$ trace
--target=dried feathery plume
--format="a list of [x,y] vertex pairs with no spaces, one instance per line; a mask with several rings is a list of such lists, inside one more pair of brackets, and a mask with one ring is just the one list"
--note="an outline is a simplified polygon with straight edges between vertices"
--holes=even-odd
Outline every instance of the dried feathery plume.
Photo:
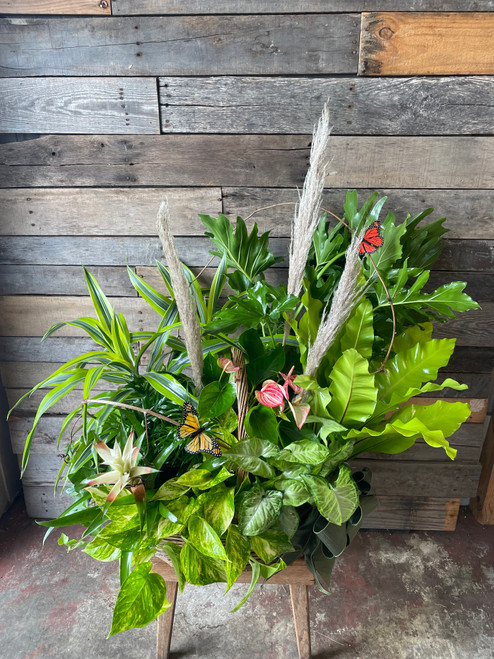
[[202,388],[203,360],[200,327],[191,297],[187,280],[184,273],[180,259],[176,250],[172,234],[170,230],[170,215],[168,202],[165,198],[160,205],[157,217],[157,223],[158,233],[167,263],[180,319],[182,325],[186,349],[190,360],[194,382],[198,393]]
[[343,325],[362,296],[366,287],[365,285],[356,285],[361,267],[359,252],[364,232],[354,236],[346,252],[346,263],[332,301],[329,313],[324,313],[314,342],[309,348],[306,367],[304,373],[310,376],[314,376],[324,356],[339,333]]
[[325,104],[313,136],[310,158],[310,165],[305,179],[301,197],[295,211],[291,232],[291,239],[289,259],[288,288],[288,293],[298,296],[302,285],[306,263],[312,242],[313,236],[319,222],[321,201],[328,164],[326,154],[330,135],[329,114],[327,104]]

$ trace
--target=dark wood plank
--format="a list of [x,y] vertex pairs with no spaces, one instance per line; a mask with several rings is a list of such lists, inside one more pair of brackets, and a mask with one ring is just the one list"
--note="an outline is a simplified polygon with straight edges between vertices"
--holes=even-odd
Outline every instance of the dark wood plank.
[[[25,18],[21,25],[17,19],[3,19],[0,23],[1,44],[0,49],[0,73],[6,77],[17,77],[50,75],[63,76],[131,76],[241,74],[247,75],[356,73],[358,56],[357,50],[360,20],[355,14],[306,15],[239,16],[92,18]],[[77,35],[76,43],[68,35]]]
[[[310,137],[291,135],[280,136],[244,135],[172,135],[128,137],[118,136],[50,136],[26,142],[16,142],[0,145],[0,179],[2,187],[151,186],[199,186],[291,187],[303,184],[308,162]],[[331,164],[326,187],[335,188],[354,188],[494,189],[494,151],[489,137],[377,137],[335,136],[330,142],[328,154]]]
[[42,14],[77,15],[111,15],[112,11],[111,0],[0,0],[0,14],[34,14],[38,15]]
[[97,344],[88,338],[51,336],[48,340],[41,342],[41,337],[10,337],[2,336],[0,340],[0,362],[18,361],[65,362],[79,355],[97,349]]
[[[449,230],[445,237],[449,239],[494,239],[494,223],[492,219],[492,209],[494,205],[494,190],[480,190],[396,189],[384,188],[379,190],[379,194],[388,198],[382,211],[383,215],[391,210],[399,223],[409,215],[414,216],[428,208],[434,208],[434,212],[423,220],[424,225],[440,217],[446,217],[445,227]],[[251,222],[256,221],[262,230],[270,230],[272,236],[284,236],[289,235],[294,205],[298,199],[297,189],[273,188],[223,187],[223,213],[234,218],[238,215],[246,218],[260,208],[252,217]],[[323,206],[341,217],[347,189],[325,189],[323,197]],[[362,188],[357,190],[360,205],[374,192],[374,188]],[[337,220],[330,220],[336,224]]]
[[149,78],[57,78],[45,77],[36,79],[20,78],[0,79],[0,133],[37,133],[106,134],[155,134],[160,132],[160,123],[158,109],[158,97],[155,81]]
[[494,102],[494,79],[487,77],[396,78],[319,78],[223,77],[209,76],[205,77],[174,77],[160,78],[160,96],[162,131],[169,133],[310,133],[323,104],[329,97],[331,111],[332,133],[350,135],[443,135],[492,134],[494,127],[494,117],[491,109]]
[[141,235],[156,236],[156,214],[163,198],[168,198],[173,233],[190,233],[203,234],[204,228],[198,217],[199,213],[217,215],[222,212],[221,189],[211,188],[153,188],[137,189],[127,188],[63,189],[10,189],[0,190],[0,215],[3,235],[35,235],[39,236],[58,235],[77,235],[81,236],[100,235]]
[[[35,295],[41,292],[45,295],[69,295],[82,296],[87,295],[87,287],[81,266],[0,265],[0,295]],[[138,295],[130,282],[126,269],[123,265],[118,267],[92,266],[90,271],[96,278],[107,295],[129,297]]]
[[487,272],[492,273],[494,270],[494,241],[490,240],[447,240],[443,251],[438,259],[434,264],[435,270],[451,270],[466,271],[471,269],[481,272]]
[[365,518],[363,528],[368,529],[434,530],[443,531],[455,531],[460,502],[460,498],[436,498],[388,496],[379,496],[379,507]]
[[486,346],[481,348],[473,347],[460,347],[456,348],[447,367],[450,372],[456,374],[474,372],[491,374],[494,367],[494,348]]
[[352,468],[359,469],[366,466],[372,470],[372,484],[378,495],[380,491],[388,495],[402,495],[430,497],[453,497],[463,498],[475,496],[480,472],[480,465],[474,464],[462,464],[435,462],[407,462],[387,460],[383,461],[375,460],[363,460],[359,459],[351,462]]
[[360,44],[359,75],[482,75],[494,73],[494,44],[491,36],[494,29],[494,15],[478,13],[455,13],[374,12],[363,14]]
[[494,417],[492,417],[489,425],[485,442],[480,460],[482,467],[478,486],[478,490],[475,497],[471,502],[471,508],[478,522],[485,524],[494,524]]
[[[417,441],[414,446],[402,453],[393,455],[378,453],[363,453],[358,459],[382,460],[386,461],[391,460],[395,460],[404,462],[413,461],[429,461],[440,462],[449,464],[451,460],[442,449],[432,448],[423,442]],[[458,452],[455,460],[455,464],[464,463],[469,463],[478,464],[481,452],[481,447],[464,446],[458,447],[451,442],[451,444],[454,448],[458,448]]]
[[461,337],[457,344],[465,346],[480,347],[494,344],[494,335],[493,331],[494,323],[494,303],[490,302],[484,302],[481,310],[474,310],[460,315],[446,324],[435,323],[434,337],[438,338]]
[[140,0],[138,4],[133,0],[112,0],[113,15],[136,15],[219,14],[246,14],[301,13],[356,12],[375,10],[377,5],[381,11],[489,11],[494,9],[494,3],[490,0],[416,0],[412,3],[408,0],[381,0],[377,3],[373,0],[283,0],[279,2],[268,0],[214,0],[214,2],[202,0],[182,0],[178,2],[174,0]]
[[157,636],[156,655],[157,659],[168,659],[169,655],[171,639],[178,588],[178,583],[175,581],[166,581],[166,598],[171,606],[167,611],[158,617],[157,622]]

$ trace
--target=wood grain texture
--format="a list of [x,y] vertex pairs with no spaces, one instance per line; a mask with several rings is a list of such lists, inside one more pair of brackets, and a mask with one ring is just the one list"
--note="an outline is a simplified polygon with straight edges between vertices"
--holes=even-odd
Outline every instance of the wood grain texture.
[[157,618],[157,634],[156,655],[157,659],[168,659],[169,655],[175,608],[178,589],[178,583],[175,581],[167,581],[166,586],[166,598],[170,605],[169,609]]
[[0,362],[18,361],[65,362],[79,355],[96,349],[98,345],[89,338],[69,337],[63,337],[53,336],[44,342],[41,342],[41,337],[7,337],[3,336],[0,341]]
[[456,348],[448,365],[448,371],[458,374],[460,373],[477,372],[492,375],[492,371],[494,367],[494,347],[486,346],[482,348],[462,347]]
[[166,197],[169,203],[172,233],[180,235],[187,234],[203,235],[204,228],[198,217],[199,212],[216,216],[222,212],[221,188],[167,188],[149,188],[136,190],[131,188],[60,189],[12,189],[0,190],[0,217],[3,235],[31,235],[35,236],[66,235],[90,236],[95,235],[117,236],[126,235],[155,236],[157,211],[162,200]]
[[0,0],[0,14],[29,14],[90,15],[111,15],[112,11],[111,0]]
[[[81,407],[81,403],[84,397],[82,388],[76,388],[59,400],[50,408],[50,412],[55,415],[66,415],[78,407]],[[16,408],[16,412],[20,414],[31,415],[35,414],[43,398],[48,390],[39,390],[23,399]],[[8,403],[11,409],[23,396],[29,392],[29,389],[5,389]],[[109,389],[114,387],[107,387]]]
[[482,467],[476,495],[470,502],[470,506],[477,521],[483,524],[494,524],[494,417],[491,417],[487,433],[480,460]]
[[309,611],[309,594],[307,585],[294,584],[289,585],[297,644],[299,659],[310,659],[311,655],[310,622]]
[[387,529],[455,531],[460,502],[460,498],[414,497],[386,496],[379,496],[379,507],[364,519],[363,529]]
[[[192,186],[292,187],[302,185],[308,164],[310,138],[306,136],[220,135],[143,135],[135,138],[120,136],[50,136],[33,140],[0,144],[0,180],[3,187],[74,187],[81,186],[114,187],[155,186],[187,187]],[[353,188],[494,189],[494,151],[489,137],[379,137],[335,136],[330,142],[327,156],[331,163],[326,183],[329,188]]]
[[357,69],[360,17],[351,14],[325,15],[304,15],[175,17],[50,18],[4,19],[0,21],[0,74],[6,77],[45,76],[116,76],[211,75],[248,75],[356,73]]
[[0,133],[24,133],[119,134],[155,134],[161,132],[158,109],[158,96],[154,79],[145,78],[58,78],[45,77],[32,79],[26,78],[10,78],[0,79]]
[[494,73],[494,43],[492,39],[494,28],[494,14],[464,13],[370,12],[362,15],[359,63],[359,75],[486,75]]
[[[220,14],[320,13],[337,12],[357,12],[373,10],[377,7],[375,0],[286,0],[231,0],[179,0],[141,0],[137,3],[133,0],[112,0],[113,15],[135,15]],[[379,0],[378,5],[381,11],[387,10],[394,11],[489,11],[494,9],[494,3],[490,0]]]
[[[44,415],[40,420],[33,436],[32,453],[42,453],[55,457],[58,451],[57,446],[58,437],[61,429],[64,417],[53,415]],[[26,438],[33,425],[34,416],[19,416],[14,412],[15,416],[10,416],[9,425],[12,446],[15,453],[19,455],[23,453]],[[60,441],[60,446],[62,450],[69,443],[71,429],[68,429],[63,435]]]
[[494,79],[486,77],[396,78],[294,78],[210,76],[206,77],[174,77],[160,78],[160,96],[162,131],[168,133],[299,133],[304,134],[311,133],[316,118],[326,100],[330,99],[332,134],[361,135],[439,135],[493,134],[494,126]]
[[494,343],[494,303],[490,302],[482,303],[482,309],[472,311],[458,315],[459,316],[446,324],[434,323],[434,336],[437,338],[461,337],[457,345],[481,347],[485,345],[490,345]]
[[23,487],[24,500],[28,516],[37,519],[52,519],[57,517],[69,507],[74,501],[71,496],[63,492],[60,487],[55,494],[53,486],[30,486],[24,482]]

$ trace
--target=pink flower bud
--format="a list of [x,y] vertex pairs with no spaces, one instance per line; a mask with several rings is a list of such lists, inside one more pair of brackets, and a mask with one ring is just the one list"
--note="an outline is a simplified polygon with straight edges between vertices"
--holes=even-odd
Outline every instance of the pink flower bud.
[[236,372],[240,370],[240,366],[235,366],[233,362],[230,358],[224,357],[220,357],[217,361],[218,365],[222,368],[223,371],[227,373],[231,373]]
[[279,372],[283,379],[284,383],[283,388],[288,399],[288,387],[291,387],[295,394],[300,394],[304,391],[302,387],[294,384],[294,380],[296,377],[296,375],[292,375],[294,369],[294,365],[292,367],[287,375],[286,374]]
[[286,396],[285,392],[282,386],[281,386],[272,380],[266,380],[263,384],[261,390],[255,392],[257,400],[262,404],[268,407],[279,407],[283,409]]

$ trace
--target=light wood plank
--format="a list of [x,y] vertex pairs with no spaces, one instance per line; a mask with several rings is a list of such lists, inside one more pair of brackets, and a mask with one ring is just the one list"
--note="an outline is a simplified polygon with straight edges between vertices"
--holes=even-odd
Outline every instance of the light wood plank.
[[289,586],[295,627],[299,659],[310,659],[311,655],[310,622],[309,611],[309,595],[307,585],[302,585],[290,584]]
[[[358,57],[357,48],[360,18],[351,14],[326,15],[300,15],[171,17],[51,18],[3,19],[0,23],[1,44],[0,49],[0,72],[4,77],[51,76],[130,76],[242,74],[251,75],[356,73]],[[78,35],[75,43],[67,36]]]
[[363,14],[360,45],[359,75],[486,75],[494,73],[494,43],[492,39],[494,28],[494,14],[472,13],[455,13],[374,12]]
[[[184,0],[141,0],[137,3],[133,0],[113,0],[113,15],[135,15],[218,14],[324,13],[333,12],[357,12],[373,10],[377,7],[375,0],[250,0],[246,2],[242,0]],[[404,11],[490,11],[494,8],[493,0],[416,0],[412,3],[408,0],[379,0],[379,10]]]
[[480,459],[482,467],[476,495],[469,504],[477,521],[483,524],[494,524],[494,417],[491,417],[487,433],[485,442]]
[[[81,403],[84,397],[82,388],[76,388],[54,404],[50,409],[51,414],[56,414],[66,415],[78,407],[81,407]],[[15,409],[18,414],[35,414],[43,398],[48,391],[47,389],[41,390],[41,389],[22,400]],[[5,391],[9,407],[12,408],[23,396],[29,392],[29,389],[7,389]],[[109,386],[107,389],[116,388]]]
[[161,201],[166,197],[169,203],[172,232],[177,235],[192,234],[203,234],[204,228],[198,217],[199,213],[216,216],[222,212],[221,188],[154,188],[136,189],[119,187],[114,189],[97,188],[93,189],[12,189],[0,190],[0,217],[3,235],[31,235],[35,236],[66,235],[93,236],[97,235],[116,236],[127,235],[156,236],[156,216]]
[[77,15],[111,15],[112,11],[111,0],[0,0],[0,14],[34,14],[38,15],[42,14]]
[[23,133],[120,134],[155,134],[161,132],[158,109],[158,97],[155,81],[149,78],[57,78],[44,77],[35,79],[23,78],[0,79],[0,133]]
[[[64,418],[63,416],[48,415],[44,415],[40,420],[33,436],[31,454],[42,453],[56,458],[57,452],[61,452],[57,447],[58,438]],[[21,455],[24,449],[26,438],[33,426],[34,416],[18,416],[14,412],[15,416],[10,416],[9,423],[12,449],[17,455]],[[62,451],[69,442],[72,429],[76,430],[78,423],[65,431],[60,441],[60,448]]]
[[493,134],[494,118],[491,108],[494,103],[494,79],[487,77],[395,78],[293,78],[209,76],[205,77],[174,77],[160,78],[160,103],[162,130],[167,133],[312,133],[315,118],[326,100],[330,99],[332,134],[361,135],[442,135]]
[[392,496],[378,496],[379,502],[378,508],[364,518],[363,529],[388,529],[455,531],[460,502],[460,498],[432,498]]
[[0,341],[0,361],[4,362],[17,361],[50,362],[48,361],[61,362],[65,362],[81,354],[97,349],[97,344],[87,337],[83,338],[75,337],[64,337],[52,336],[43,343],[40,337],[7,337],[3,336]]
[[[172,135],[128,137],[120,136],[51,136],[0,145],[0,179],[3,187],[74,187],[195,186],[290,187],[302,185],[308,165],[310,137],[291,135],[278,136],[246,135]],[[335,136],[330,142],[327,155],[331,165],[326,182],[328,188],[346,188],[494,189],[494,150],[489,137],[377,137]]]
[[31,486],[23,483],[24,499],[28,516],[37,519],[52,519],[57,517],[67,509],[74,501],[71,496],[63,492],[60,487],[55,494],[53,486]]

